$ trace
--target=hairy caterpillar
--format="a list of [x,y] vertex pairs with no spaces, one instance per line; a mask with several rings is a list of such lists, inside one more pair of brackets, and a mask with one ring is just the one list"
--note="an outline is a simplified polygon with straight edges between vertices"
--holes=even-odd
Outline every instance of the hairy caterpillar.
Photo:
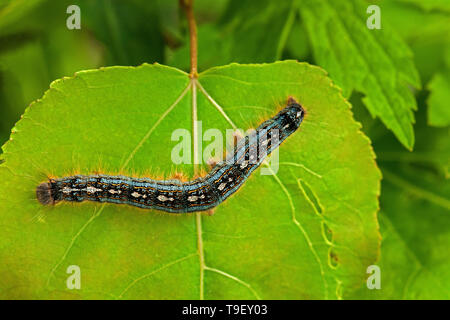
[[36,197],[42,205],[52,205],[60,201],[67,201],[80,202],[85,200],[121,204],[127,204],[147,209],[154,209],[174,213],[181,213],[203,211],[208,210],[218,205],[239,189],[253,171],[264,161],[265,157],[275,149],[289,136],[299,128],[304,116],[304,109],[294,99],[290,98],[287,106],[272,118],[264,122],[252,133],[239,140],[232,153],[223,161],[214,166],[206,176],[187,182],[176,180],[155,180],[148,178],[137,178],[122,176],[96,175],[78,175],[53,179],[40,184],[36,190]]

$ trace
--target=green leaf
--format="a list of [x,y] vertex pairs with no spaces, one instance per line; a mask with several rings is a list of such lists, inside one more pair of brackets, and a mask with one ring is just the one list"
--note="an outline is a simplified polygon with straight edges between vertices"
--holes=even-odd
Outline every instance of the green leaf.
[[381,258],[378,263],[381,271],[381,290],[370,290],[365,286],[347,298],[366,299],[449,299],[450,275],[450,253],[447,248],[450,241],[450,177],[449,170],[450,161],[449,128],[434,128],[426,126],[425,106],[422,102],[416,127],[417,144],[414,152],[399,151],[399,144],[390,137],[376,144],[378,162],[381,166],[383,175],[382,192],[380,199],[380,229],[382,237]]
[[450,238],[449,226],[450,222],[450,181],[427,170],[422,170],[415,167],[409,167],[405,170],[398,166],[393,168],[386,167],[383,171],[383,191],[381,199],[380,227],[382,236],[381,259],[379,264],[381,271],[381,290],[360,289],[357,294],[348,298],[385,299],[450,299],[448,288],[450,284],[450,255],[447,248]]
[[[48,87],[48,83],[58,78],[65,76],[73,75],[75,71],[82,69],[96,68],[100,65],[102,50],[98,47],[92,45],[94,41],[87,30],[77,31],[68,30],[63,19],[60,23],[54,23],[45,24],[39,32],[28,26],[20,33],[0,37],[0,45],[4,43],[9,45],[0,49],[0,104],[1,108],[0,127],[0,144],[4,143],[8,138],[14,123],[18,121],[26,106],[39,97]],[[27,24],[32,24],[31,20],[38,21],[54,21],[54,11],[59,11],[53,6],[49,8],[45,10],[35,10],[26,17]],[[57,9],[65,14],[65,7],[59,3]],[[12,42],[16,42],[13,47]]]
[[[198,27],[198,65],[201,71],[216,66],[229,63],[232,61],[231,48],[231,42],[226,40],[221,34],[217,26],[210,24],[205,24]],[[185,45],[173,52],[168,59],[168,64],[188,72],[190,68],[190,60],[185,58],[189,55],[190,49],[189,45],[188,34]]]
[[306,33],[304,23],[300,19],[296,19],[292,28],[293,32],[290,32],[289,37],[286,43],[285,54],[290,57],[296,57],[300,61],[307,61],[311,54],[311,50],[308,37]]
[[[298,37],[291,35],[307,33],[315,62],[329,72],[332,79],[342,88],[344,97],[349,98],[354,89],[366,95],[364,102],[373,117],[379,117],[388,129],[392,130],[405,147],[412,150],[414,143],[413,125],[414,121],[413,111],[417,107],[410,85],[419,88],[421,85],[418,73],[414,65],[411,51],[405,43],[387,23],[383,18],[383,7],[381,8],[382,30],[369,30],[366,25],[366,21],[369,16],[366,12],[368,4],[360,0],[319,0],[298,0],[278,2],[266,1],[256,7],[253,1],[236,1],[229,2],[228,9],[223,18],[226,35],[224,42],[232,39],[230,57],[238,62],[269,62],[279,59],[285,51],[302,53],[305,50],[292,50],[292,46],[305,46],[302,41],[292,44]],[[302,24],[295,23],[299,14]]]
[[[248,63],[272,62],[281,58],[289,37],[291,28],[300,26],[295,24],[296,10],[292,10],[295,3],[288,1],[278,2],[263,0],[257,3],[253,1],[232,0],[228,2],[226,9],[219,23],[209,23],[201,24],[198,29],[199,69],[204,70],[208,68],[233,62]],[[169,62],[173,66],[187,69],[185,55],[189,50],[189,41],[186,41],[184,46],[175,51]],[[298,49],[294,52],[304,52]],[[291,40],[298,40],[297,36]],[[304,40],[304,35],[300,40]],[[296,45],[301,45],[303,42]]]
[[450,13],[450,2],[447,0],[429,0],[425,1],[417,0],[397,0],[397,1],[415,5],[419,7],[428,11],[435,10],[441,11],[448,12]]
[[[0,246],[0,297],[5,298],[96,298],[271,299],[339,298],[359,286],[366,276],[365,269],[377,259],[380,241],[376,216],[380,176],[369,141],[359,130],[359,124],[353,120],[349,105],[320,68],[292,61],[260,65],[231,65],[208,70],[200,74],[198,81],[190,79],[183,71],[155,64],[136,67],[114,67],[77,73],[74,77],[53,82],[43,98],[30,106],[13,130],[10,141],[3,147],[3,162],[0,166],[0,210],[3,234]],[[191,131],[194,118],[202,121],[203,132],[210,128],[224,129],[235,127],[246,129],[273,115],[289,96],[295,97],[308,111],[301,129],[285,141],[279,150],[280,169],[275,175],[261,175],[258,168],[238,192],[217,208],[212,216],[196,214],[172,215],[120,205],[93,203],[61,203],[53,207],[43,207],[35,198],[35,187],[50,175],[62,177],[77,172],[88,174],[97,171],[138,175],[170,177],[175,168],[193,177],[193,166],[188,164],[176,166],[171,161],[171,150],[178,142],[171,141],[171,133],[180,127]],[[70,290],[66,288],[67,269],[72,264],[81,268],[81,290]]]
[[158,12],[159,4],[154,2],[151,6],[146,0],[120,1],[101,0],[93,1],[87,1],[85,0],[79,3],[82,13],[82,30],[85,28],[91,30],[97,40],[101,41],[109,50],[106,51],[107,55],[106,65],[138,65],[144,62],[163,62],[164,54],[164,50],[163,35],[161,31],[161,24]]
[[295,1],[284,1],[278,2],[267,0],[260,1],[257,5],[254,1],[244,0],[230,0],[223,17],[221,26],[226,32],[226,38],[231,38],[231,58],[239,62],[271,62],[281,58],[281,54],[295,19]]
[[23,22],[23,18],[41,4],[44,0],[0,0],[0,34],[2,35],[10,32],[18,27],[21,28],[22,24],[17,22],[20,20]]
[[413,125],[414,120],[413,111],[416,107],[414,96],[407,84],[417,87],[421,87],[418,74],[413,64],[411,52],[404,42],[382,21],[382,30],[369,30],[366,26],[366,19],[370,16],[366,14],[367,4],[358,0],[350,1],[346,0],[332,1],[323,0],[319,1],[302,0],[300,8],[301,16],[305,23],[312,46],[315,60],[329,72],[333,80],[342,88],[345,97],[349,97],[352,91],[356,90],[366,95],[364,102],[372,115],[379,117],[386,127],[392,130],[401,143],[409,149],[413,149],[414,141]]
[[439,73],[435,75],[431,82],[429,83],[428,88],[431,92],[428,102],[429,106],[428,113],[428,120],[430,125],[437,126],[450,126],[450,108],[448,107],[448,103],[450,100],[450,71],[446,70],[446,72]]
[[[445,63],[445,56],[448,56],[447,51],[442,49],[450,45],[450,13],[438,11],[425,11],[415,6],[410,5],[406,2],[387,0],[383,0],[380,4],[382,11],[382,19],[390,25],[409,45],[413,53],[415,65],[419,72],[423,84],[428,83],[435,73],[441,71]],[[417,29],[417,21],[421,21],[421,27]]]

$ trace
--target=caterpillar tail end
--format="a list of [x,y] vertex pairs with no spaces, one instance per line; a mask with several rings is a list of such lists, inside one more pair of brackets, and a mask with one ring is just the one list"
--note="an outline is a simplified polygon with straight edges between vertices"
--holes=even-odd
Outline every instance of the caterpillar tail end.
[[36,190],[36,195],[37,199],[41,204],[46,205],[52,205],[55,203],[54,202],[51,191],[51,187],[50,183],[46,182],[39,184]]

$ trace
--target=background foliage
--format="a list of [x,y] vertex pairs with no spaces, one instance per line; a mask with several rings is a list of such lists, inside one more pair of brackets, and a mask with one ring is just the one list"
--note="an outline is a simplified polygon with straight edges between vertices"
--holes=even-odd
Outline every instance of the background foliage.
[[[233,62],[248,63],[273,62],[277,60],[294,59],[322,66],[352,104],[355,118],[362,123],[362,130],[371,139],[383,177],[381,190],[379,220],[382,239],[379,265],[382,271],[382,290],[368,291],[365,286],[347,296],[351,298],[383,299],[400,298],[450,298],[450,254],[446,247],[450,241],[450,195],[449,176],[450,154],[449,132],[450,116],[448,105],[450,86],[450,7],[447,1],[388,0],[367,2],[363,1],[300,0],[286,1],[216,1],[196,0],[195,7],[199,28],[199,71]],[[110,1],[104,0],[90,1],[0,0],[0,144],[9,138],[11,129],[29,104],[42,96],[52,81],[80,70],[116,65],[132,66],[156,62],[186,70],[189,66],[186,21],[176,1]],[[369,3],[381,6],[382,30],[365,29],[365,9]],[[82,7],[82,29],[78,31],[66,30],[67,6],[75,3]]]

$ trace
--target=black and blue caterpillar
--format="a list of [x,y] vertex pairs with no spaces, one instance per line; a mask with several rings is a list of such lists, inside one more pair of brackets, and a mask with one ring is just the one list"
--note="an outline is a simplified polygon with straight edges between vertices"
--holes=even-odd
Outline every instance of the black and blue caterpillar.
[[148,178],[136,178],[124,176],[94,175],[77,175],[53,179],[40,184],[36,190],[37,199],[44,205],[52,205],[60,201],[80,202],[85,200],[121,204],[127,204],[147,209],[152,209],[175,213],[182,213],[203,211],[211,209],[217,206],[239,189],[253,171],[264,161],[265,157],[278,147],[282,142],[299,128],[304,116],[304,108],[291,97],[286,107],[272,118],[262,123],[255,131],[239,140],[232,153],[223,161],[215,165],[206,176],[186,182],[175,180],[155,180]]

